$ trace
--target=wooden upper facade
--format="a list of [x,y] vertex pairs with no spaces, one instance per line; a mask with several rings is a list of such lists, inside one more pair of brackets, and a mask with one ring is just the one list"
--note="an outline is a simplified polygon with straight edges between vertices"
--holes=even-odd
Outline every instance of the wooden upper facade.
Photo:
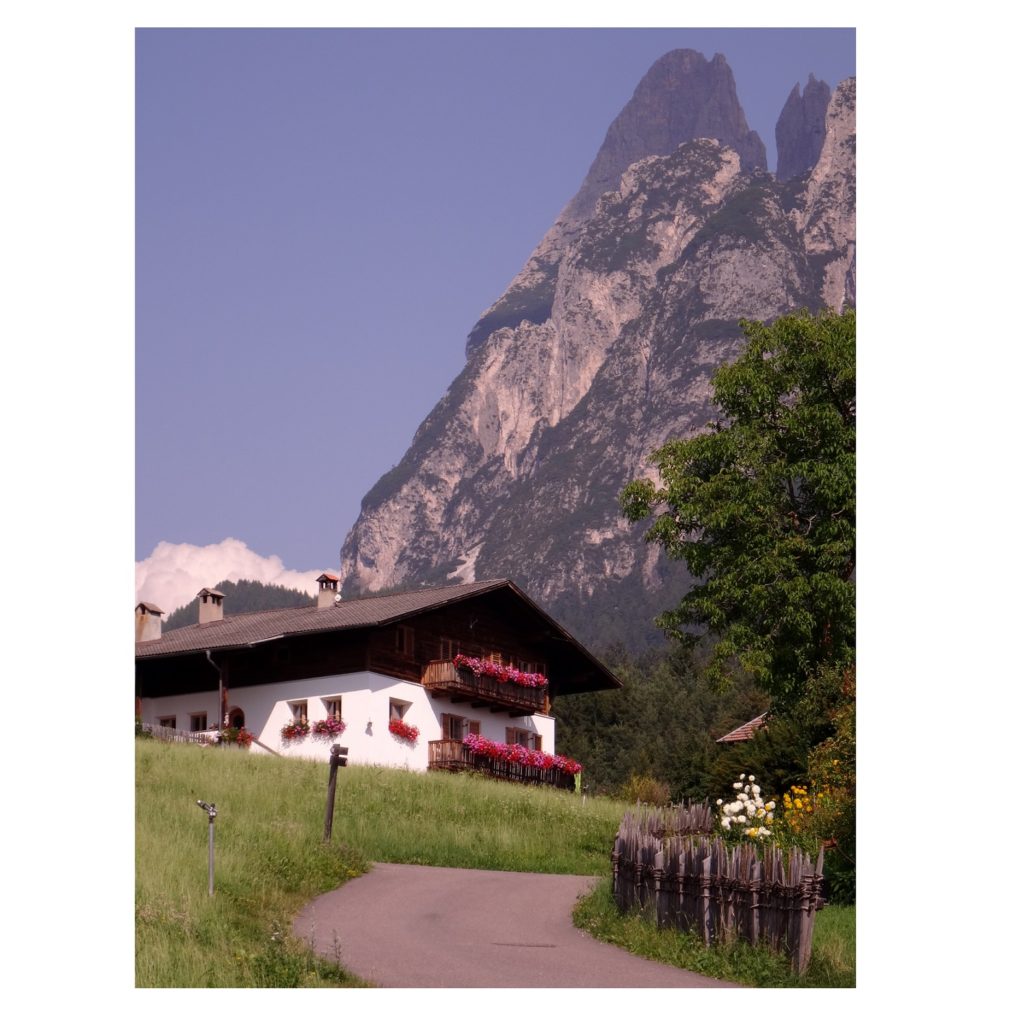
[[[509,580],[498,580],[339,602],[330,607],[313,607],[238,615],[180,629],[136,645],[138,698],[153,697],[215,689],[221,680],[226,687],[263,685],[281,681],[366,671],[424,685],[430,692],[467,705],[515,714],[548,713],[556,695],[620,687],[618,680],[590,653]],[[523,687],[456,669],[450,660],[458,653],[548,676],[547,689]]]

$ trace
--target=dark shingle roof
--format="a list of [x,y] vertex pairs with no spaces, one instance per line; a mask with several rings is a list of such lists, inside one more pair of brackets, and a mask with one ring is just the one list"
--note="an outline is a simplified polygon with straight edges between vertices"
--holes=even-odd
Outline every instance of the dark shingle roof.
[[336,631],[383,625],[405,617],[468,597],[506,587],[527,598],[508,580],[486,581],[341,601],[331,606],[290,608],[237,614],[208,623],[191,625],[167,632],[159,639],[136,643],[137,659],[208,650],[246,646],[250,644],[280,637],[317,632]]
[[721,743],[728,743],[743,742],[752,739],[754,734],[764,726],[768,713],[769,712],[765,712],[715,741]]

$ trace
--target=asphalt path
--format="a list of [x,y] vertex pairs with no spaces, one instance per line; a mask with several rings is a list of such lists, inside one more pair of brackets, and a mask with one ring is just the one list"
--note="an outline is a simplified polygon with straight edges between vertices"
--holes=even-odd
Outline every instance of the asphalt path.
[[577,898],[597,883],[594,877],[477,870],[379,863],[366,874],[314,900],[295,918],[294,933],[323,957],[337,960],[356,976],[385,988],[511,988],[731,988],[739,986],[647,960],[596,940],[575,928],[570,917]]

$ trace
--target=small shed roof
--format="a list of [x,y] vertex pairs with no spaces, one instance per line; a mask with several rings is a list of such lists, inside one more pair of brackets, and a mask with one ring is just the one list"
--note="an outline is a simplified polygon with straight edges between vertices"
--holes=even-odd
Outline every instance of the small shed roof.
[[765,712],[753,719],[735,729],[729,733],[719,738],[716,742],[723,743],[730,743],[743,742],[751,739],[765,724],[769,712]]

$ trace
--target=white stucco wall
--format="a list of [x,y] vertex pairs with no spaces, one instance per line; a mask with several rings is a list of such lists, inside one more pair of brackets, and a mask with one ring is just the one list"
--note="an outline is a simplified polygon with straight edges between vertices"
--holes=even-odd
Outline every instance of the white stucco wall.
[[[359,672],[258,686],[228,688],[229,708],[239,707],[244,711],[246,728],[263,743],[281,754],[326,761],[334,739],[310,737],[288,743],[281,739],[280,730],[292,718],[291,701],[307,700],[309,723],[326,717],[324,697],[339,697],[346,728],[338,742],[349,749],[349,763],[382,765],[424,771],[428,762],[428,741],[442,738],[441,713],[480,720],[481,734],[492,740],[504,743],[508,726],[529,730],[542,736],[542,750],[554,754],[554,719],[547,715],[536,715],[512,718],[503,712],[491,713],[487,708],[473,709],[467,704],[454,704],[445,699],[431,699],[422,686],[370,672]],[[160,717],[175,715],[177,728],[188,729],[192,712],[206,712],[209,726],[218,720],[216,690],[159,698],[145,698],[142,702],[142,720],[155,725]],[[418,739],[412,744],[388,732],[390,698],[410,704],[403,721],[420,729]],[[263,753],[254,743],[251,751]]]

